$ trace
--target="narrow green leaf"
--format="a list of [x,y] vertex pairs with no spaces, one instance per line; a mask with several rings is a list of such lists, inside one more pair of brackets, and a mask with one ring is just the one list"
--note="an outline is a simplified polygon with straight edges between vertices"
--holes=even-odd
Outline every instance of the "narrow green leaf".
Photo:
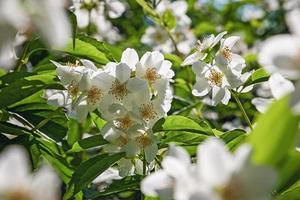
[[84,150],[87,149],[103,145],[108,143],[108,141],[103,138],[102,135],[97,135],[89,137],[80,140],[75,143],[70,151],[71,152],[79,152]]
[[158,121],[153,128],[154,133],[155,132],[166,131],[183,131],[190,132],[199,133],[207,135],[211,135],[212,133],[212,131],[208,124],[204,121],[202,121],[199,123],[196,122],[186,117],[177,115],[172,115]]
[[113,155],[103,154],[93,157],[79,165],[78,167],[72,176],[72,178],[70,182],[66,193],[65,194],[64,199],[72,199],[73,196],[79,192],[90,183],[99,175],[102,173],[113,164],[124,156],[124,153],[118,153]]

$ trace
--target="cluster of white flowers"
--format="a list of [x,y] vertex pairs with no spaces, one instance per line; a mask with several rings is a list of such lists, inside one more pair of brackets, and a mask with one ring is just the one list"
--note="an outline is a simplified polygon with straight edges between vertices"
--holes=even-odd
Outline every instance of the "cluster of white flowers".
[[6,149],[1,153],[0,158],[0,200],[38,200],[42,199],[47,200],[56,200],[60,199],[60,183],[59,179],[52,169],[44,165],[39,171],[34,174],[30,174],[29,159],[25,153],[25,149],[18,146],[11,146]]
[[63,65],[53,61],[57,68],[57,74],[62,84],[66,89],[55,94],[48,99],[48,103],[54,105],[64,107],[69,111],[69,115],[74,117],[80,122],[84,122],[89,112],[97,110],[101,113],[101,117],[107,121],[101,132],[105,139],[111,142],[104,146],[104,150],[111,153],[118,152],[126,152],[126,156],[131,158],[137,155],[142,151],[145,153],[145,158],[147,162],[151,162],[155,157],[158,149],[155,137],[151,131],[152,127],[156,121],[165,116],[171,107],[172,95],[170,84],[171,78],[175,75],[171,68],[171,62],[164,59],[163,55],[157,51],[147,52],[139,59],[137,52],[133,49],[128,48],[122,53],[121,63],[110,62],[102,69],[97,69],[93,63],[87,60],[81,60],[82,66],[79,63]]
[[[298,81],[295,90],[292,82],[285,79],[288,79],[294,81],[300,80],[300,39],[300,31],[298,23],[300,18],[300,9],[296,7],[288,12],[287,11],[286,20],[287,24],[292,34],[281,34],[273,36],[269,38],[265,41],[262,44],[261,50],[259,54],[259,62],[269,73],[274,74],[269,81],[271,89],[274,88],[272,92],[274,98],[278,98],[288,93],[294,92],[293,93],[291,101],[292,110],[299,115],[300,111],[300,82]],[[281,81],[280,87],[278,87],[278,82]],[[279,94],[274,94],[275,91]],[[275,79],[273,76],[278,77]],[[277,81],[272,81],[272,79],[273,79]]]
[[71,28],[64,7],[65,1],[59,0],[23,0],[25,1],[17,0],[0,0],[0,27],[1,31],[0,36],[0,65],[7,66],[13,65],[16,56],[14,54],[14,47],[25,41],[28,36],[32,35],[35,30],[39,32],[46,43],[53,46],[60,47],[64,45],[71,34]]
[[228,103],[231,97],[231,93],[230,90],[237,90],[248,78],[251,74],[251,72],[242,73],[242,71],[246,66],[244,58],[241,56],[232,52],[232,48],[239,39],[239,36],[233,36],[223,39],[226,32],[223,32],[215,36],[213,34],[206,38],[202,42],[198,40],[198,45],[196,48],[195,52],[190,55],[183,61],[182,66],[192,65],[194,73],[196,74],[196,82],[194,86],[192,91],[193,95],[198,96],[206,96],[212,90],[212,99],[211,104],[215,105],[221,102],[224,104]]
[[[166,12],[171,12],[174,16],[176,20],[176,26],[170,31],[176,43],[179,52],[183,54],[188,54],[196,42],[196,39],[190,27],[191,25],[191,20],[186,14],[188,6],[186,1],[180,0],[175,1],[165,0],[161,0],[155,9],[155,10],[161,17]],[[153,25],[155,26],[150,26],[146,29],[145,34],[141,37],[141,42],[150,46],[154,48],[153,49],[161,51],[165,53],[170,53],[175,51],[175,48],[170,37],[167,32],[167,31],[158,25]]]
[[117,28],[113,26],[113,24],[106,18],[108,17],[113,19],[118,18],[125,12],[126,6],[124,2],[119,0],[107,0],[103,1],[93,0],[73,0],[73,6],[74,12],[77,17],[77,23],[79,28],[88,28],[88,26],[95,25],[98,31],[92,35],[99,40],[104,40],[110,43],[114,43],[120,40],[121,37]]
[[240,200],[269,199],[269,195],[276,182],[276,176],[275,172],[272,168],[265,166],[257,166],[250,163],[250,156],[251,149],[248,145],[244,145],[238,148],[234,154],[229,151],[224,143],[218,139],[214,138],[209,138],[198,147],[197,159],[197,163],[192,163],[189,154],[181,147],[171,146],[168,154],[164,159],[162,163],[162,169],[152,174],[143,180],[141,185],[141,189],[147,196],[158,196],[163,200],[198,200],[202,199],[213,200]]

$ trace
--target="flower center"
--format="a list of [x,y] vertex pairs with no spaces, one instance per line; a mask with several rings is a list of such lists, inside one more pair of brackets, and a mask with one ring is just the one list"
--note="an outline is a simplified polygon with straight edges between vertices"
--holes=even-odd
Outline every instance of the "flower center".
[[102,91],[100,89],[96,87],[92,87],[89,91],[88,89],[87,98],[88,103],[93,104],[93,105],[100,101],[103,95]]
[[122,118],[118,118],[115,123],[115,124],[118,128],[127,129],[132,126],[134,121],[131,119],[129,115],[126,115],[126,116]]
[[226,46],[220,51],[220,52],[223,57],[229,62],[233,61],[232,60],[232,53],[230,49]]
[[160,78],[160,76],[157,72],[157,69],[155,68],[147,68],[146,72],[144,76],[144,80],[145,79],[151,84],[153,84],[156,80]]
[[243,188],[241,188],[242,184],[241,186],[240,180],[239,182],[236,178],[233,178],[221,191],[221,199],[224,200],[242,200],[243,198]]
[[78,83],[77,83],[74,81],[71,82],[71,83],[67,88],[68,93],[73,97],[76,97],[78,95],[79,91],[79,87]]
[[128,95],[129,91],[127,89],[126,82],[122,84],[121,84],[119,80],[116,79],[113,83],[111,88],[110,89],[109,94],[113,95],[117,100],[123,100],[124,97]]
[[15,191],[11,191],[4,195],[6,197],[3,199],[10,200],[31,200],[30,195],[28,194],[29,193],[23,190],[13,190]]
[[145,147],[149,146],[151,144],[151,140],[149,136],[146,134],[142,134],[142,135],[136,138],[136,142],[142,147],[144,148]]
[[154,107],[152,103],[147,103],[149,104],[143,104],[139,107],[139,111],[141,116],[143,120],[148,121],[155,118],[157,114],[154,110]]
[[117,144],[120,148],[121,147],[125,146],[128,142],[128,138],[124,136],[120,136],[117,140]]
[[211,86],[216,86],[220,87],[222,85],[222,81],[223,77],[224,76],[222,72],[218,72],[217,70],[213,69],[211,69],[210,72],[209,77],[208,75],[207,80]]
[[69,62],[68,61],[66,65],[70,67],[78,67],[80,63],[78,62],[80,61],[76,60],[75,63],[76,64]]

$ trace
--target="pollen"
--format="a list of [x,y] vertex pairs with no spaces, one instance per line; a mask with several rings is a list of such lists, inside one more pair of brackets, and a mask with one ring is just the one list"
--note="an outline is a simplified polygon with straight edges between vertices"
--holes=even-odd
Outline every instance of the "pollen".
[[127,137],[125,136],[120,136],[117,140],[117,144],[120,148],[121,147],[125,146],[128,142],[129,141]]
[[78,62],[80,61],[76,60],[75,63],[76,64],[69,62],[68,61],[66,65],[70,67],[78,67],[80,63]]
[[154,109],[154,107],[152,103],[151,102],[147,104],[142,104],[139,109],[140,114],[143,120],[148,121],[155,118],[157,114]]
[[109,94],[113,95],[117,100],[123,100],[124,97],[128,95],[129,92],[127,88],[126,83],[121,84],[119,80],[116,79],[113,83],[112,86],[109,91]]
[[229,62],[233,61],[232,60],[232,53],[230,49],[226,46],[222,49],[221,48],[221,52],[220,50],[222,56]]
[[122,118],[118,118],[115,122],[115,124],[118,128],[127,129],[132,126],[134,122],[130,117],[131,116],[127,115],[126,116]]
[[243,199],[242,192],[243,194],[243,188],[240,187],[242,186],[240,182],[240,181],[233,179],[221,190],[221,199],[224,200],[238,200]]
[[142,147],[144,148],[145,147],[149,146],[151,143],[151,138],[146,134],[142,134],[142,135],[136,138],[136,142]]
[[7,197],[3,199],[12,200],[29,200],[31,199],[28,193],[29,192],[27,192],[23,190],[18,190],[9,192],[5,195],[3,196]]
[[209,77],[208,75],[207,80],[211,86],[216,86],[220,87],[222,85],[222,81],[223,77],[224,76],[222,72],[218,72],[217,70],[213,69],[211,69],[210,72]]
[[87,98],[88,103],[93,104],[93,105],[100,101],[103,95],[102,91],[100,91],[102,90],[96,87],[92,87],[89,91],[88,89]]
[[78,83],[77,83],[74,81],[70,82],[72,83],[67,87],[67,90],[70,95],[70,96],[74,97],[78,97],[77,96],[79,93],[79,87]]
[[145,76],[144,74],[144,79],[145,79],[151,84],[153,84],[156,80],[160,78],[160,75],[158,73],[156,68],[148,68],[146,71]]

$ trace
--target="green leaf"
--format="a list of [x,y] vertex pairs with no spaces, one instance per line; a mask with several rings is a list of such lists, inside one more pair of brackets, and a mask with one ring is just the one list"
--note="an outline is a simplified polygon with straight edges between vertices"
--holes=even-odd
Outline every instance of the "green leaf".
[[269,78],[269,74],[262,68],[259,69],[254,72],[253,73],[248,79],[245,83],[244,86],[246,86],[259,83],[267,81]]
[[99,41],[94,38],[81,34],[77,36],[77,38],[84,42],[88,43],[92,45],[98,49],[99,51],[103,52],[110,61],[116,62],[116,60],[114,56],[106,43],[102,41]]
[[63,49],[57,49],[69,54],[80,57],[81,58],[89,59],[90,60],[100,64],[105,64],[110,61],[108,59],[103,52],[99,51],[96,47],[86,42],[82,41],[78,39],[75,39],[76,45],[74,49],[73,48],[72,42],[70,42],[68,43],[66,48],[62,50]]
[[300,181],[299,181],[296,183],[287,190],[281,194],[277,196],[276,195],[276,200],[299,200],[300,198],[299,196],[300,192]]
[[81,138],[81,135],[80,126],[77,121],[73,119],[69,119],[68,122],[68,126],[67,141],[70,146],[71,146]]
[[102,192],[92,193],[84,196],[89,199],[93,199],[110,195],[125,191],[135,190],[139,189],[141,178],[142,180],[141,176],[135,175],[136,176],[132,176],[126,177],[120,180],[116,180],[111,184],[110,184],[108,188],[104,189],[106,190]]
[[13,135],[17,135],[30,134],[30,132],[26,129],[22,127],[6,122],[0,122],[0,130],[1,132]]
[[90,183],[99,175],[105,171],[108,168],[124,156],[124,153],[118,153],[116,154],[110,155],[106,154],[102,154],[89,159],[78,166],[78,167],[75,171],[70,182],[66,193],[65,194],[64,199],[72,199],[73,196],[79,192]]
[[47,75],[45,74],[41,74],[43,75],[38,75],[28,76],[10,83],[7,87],[2,88],[0,92],[0,108],[3,108],[18,102],[28,97],[41,90],[49,87],[58,83],[56,79],[56,76],[51,74]]
[[108,141],[103,138],[102,135],[97,135],[93,136],[82,139],[75,143],[70,151],[73,152],[79,152],[84,150],[87,149],[103,145],[108,143]]
[[209,136],[197,133],[196,133],[184,131],[169,131],[165,133],[165,136],[161,141],[162,144],[175,143],[178,145],[196,146],[199,144]]
[[299,119],[300,118],[292,114],[289,105],[289,95],[280,100],[273,103],[266,113],[261,115],[258,119],[255,127],[253,131],[249,136],[249,141],[253,148],[253,158],[257,163],[264,164],[272,164],[277,165],[286,156],[288,151],[292,148],[295,148],[295,142],[297,138]]
[[281,167],[280,165],[279,174],[279,182],[277,188],[277,192],[281,192],[285,190],[292,185],[297,181],[300,179],[300,153],[294,150],[289,153],[289,154],[285,159]]
[[171,10],[167,10],[163,13],[162,18],[162,20],[166,27],[170,30],[174,28],[175,28],[176,24],[176,19]]
[[199,123],[196,122],[186,117],[177,115],[172,115],[160,120],[155,124],[153,128],[153,132],[168,131],[181,131],[190,132],[199,133],[207,135],[212,135],[212,131],[208,124],[204,121],[202,121]]

